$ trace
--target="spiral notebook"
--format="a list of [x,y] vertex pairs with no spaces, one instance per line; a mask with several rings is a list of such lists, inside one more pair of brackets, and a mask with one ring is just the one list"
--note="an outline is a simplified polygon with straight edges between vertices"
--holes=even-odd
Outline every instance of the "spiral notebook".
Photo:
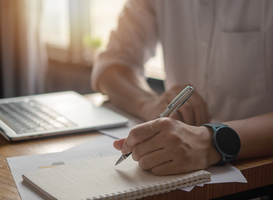
[[84,199],[88,200],[99,199],[119,199],[117,200],[126,199],[136,199],[157,194],[168,192],[176,189],[190,186],[210,181],[210,173],[204,170],[197,171],[189,173],[169,176],[157,176],[148,171],[142,170],[134,160],[130,157],[119,165],[114,166],[120,155],[113,156],[95,159],[82,161],[74,163],[51,168],[41,169],[23,174],[23,180],[31,185],[34,190],[34,187],[50,199]]

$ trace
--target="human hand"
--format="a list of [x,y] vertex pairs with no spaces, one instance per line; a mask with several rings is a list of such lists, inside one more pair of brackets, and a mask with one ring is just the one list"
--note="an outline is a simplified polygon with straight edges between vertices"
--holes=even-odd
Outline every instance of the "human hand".
[[[206,104],[199,94],[195,90],[195,92],[171,117],[171,118],[179,120],[186,123],[186,124],[199,126],[205,123],[210,123],[210,116]],[[178,85],[171,88],[170,90],[166,91],[160,96],[147,99],[142,105],[141,108],[142,118],[147,121],[152,120],[158,118],[161,113],[166,109],[169,104],[185,87]]]
[[213,145],[212,130],[206,127],[201,127],[191,126],[179,121],[169,118],[161,118],[141,124],[133,128],[126,139],[121,139],[114,142],[114,147],[119,150],[124,154],[132,152],[132,158],[136,161],[138,161],[140,167],[145,170],[149,170],[156,175],[167,175],[184,173],[201,169],[205,169],[210,166],[217,163],[221,160],[221,156],[217,151]]

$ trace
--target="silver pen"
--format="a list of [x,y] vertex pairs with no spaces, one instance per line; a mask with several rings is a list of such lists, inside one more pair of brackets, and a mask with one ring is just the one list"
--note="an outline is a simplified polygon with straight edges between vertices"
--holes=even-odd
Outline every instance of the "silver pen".
[[[167,107],[165,111],[161,114],[160,114],[159,118],[166,117],[170,117],[174,112],[178,110],[178,108],[184,104],[190,97],[195,91],[193,87],[192,86],[188,86],[180,92],[171,102]],[[115,165],[117,165],[123,161],[124,160],[132,154],[130,153],[126,154],[122,154],[120,158],[118,160]]]

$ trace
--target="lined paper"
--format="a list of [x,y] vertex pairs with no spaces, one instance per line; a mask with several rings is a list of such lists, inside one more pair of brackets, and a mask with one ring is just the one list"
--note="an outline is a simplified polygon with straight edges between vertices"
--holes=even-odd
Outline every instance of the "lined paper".
[[125,199],[133,199],[168,191],[183,187],[187,187],[199,183],[210,181],[210,173],[206,171],[202,170],[196,172],[171,176],[156,176],[150,172],[141,169],[136,162],[129,156],[124,162],[117,166],[113,166],[120,155],[116,155],[108,157],[83,161],[57,167],[42,169],[24,174],[23,179],[52,199],[84,199],[88,198],[92,199],[99,198],[103,199],[108,196]]

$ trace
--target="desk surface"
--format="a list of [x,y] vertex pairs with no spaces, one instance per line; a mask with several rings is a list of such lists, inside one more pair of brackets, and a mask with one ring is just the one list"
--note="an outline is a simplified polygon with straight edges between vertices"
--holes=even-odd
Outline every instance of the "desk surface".
[[[97,137],[101,135],[99,132],[91,132],[89,133],[74,134],[69,135],[24,141],[16,142],[9,142],[0,136],[0,199],[9,200],[7,199],[17,200],[21,199],[7,162],[5,158],[11,157],[29,155],[58,152],[63,151]],[[232,162],[232,164],[241,171],[248,181],[248,183],[233,183],[211,184],[206,185],[203,187],[196,187],[190,192],[186,192],[179,190],[173,191],[169,193],[148,197],[142,199],[157,200],[168,199],[172,200],[177,199],[210,199],[219,197],[240,192],[273,184],[273,156],[269,156],[265,157]]]

